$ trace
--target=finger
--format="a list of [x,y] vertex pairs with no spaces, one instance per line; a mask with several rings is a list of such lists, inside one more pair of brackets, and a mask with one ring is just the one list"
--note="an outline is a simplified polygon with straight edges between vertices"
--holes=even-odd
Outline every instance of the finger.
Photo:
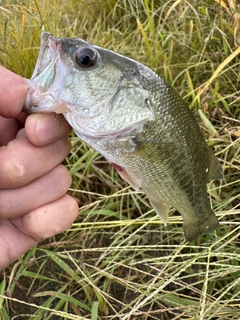
[[77,203],[75,199],[68,195],[64,195],[63,197],[54,202],[45,205],[41,207],[34,210],[18,219],[11,219],[13,224],[18,227],[18,229],[34,238],[34,239],[39,240],[43,238],[47,238],[64,231],[71,227],[72,223],[76,218],[78,214],[78,207]]
[[60,139],[53,143],[43,147],[37,147],[31,144],[23,133],[23,135],[12,141],[6,146],[0,148],[0,163],[1,167],[0,174],[0,189],[13,188],[19,187],[27,184],[46,174],[46,173],[50,171],[65,159],[69,152],[71,147],[70,141],[67,137]]
[[19,116],[18,115],[17,119],[21,126],[22,128],[25,124],[26,118],[30,115],[24,112],[21,112]]
[[11,263],[18,259],[18,257],[29,250],[32,246],[36,245],[38,241],[34,239],[30,236],[24,233],[11,223],[11,221],[7,219],[0,219],[0,240],[1,244],[0,249],[0,257],[2,257],[0,260],[0,271],[7,267]]
[[22,215],[46,204],[54,201],[65,195],[71,183],[71,177],[67,169],[63,165],[59,165],[45,175],[34,181],[22,187],[13,189],[8,189],[0,190],[0,218],[12,218]]
[[71,128],[62,115],[59,115],[55,113],[49,113],[47,114],[33,114],[29,116],[26,120],[25,127],[26,134],[30,142],[37,146],[42,146],[53,142],[62,137],[66,136],[71,130]]
[[21,126],[20,125],[18,121],[14,119],[10,119],[4,118],[0,116],[0,146],[6,145],[7,143],[15,138],[17,133]]
[[15,118],[21,113],[25,99],[28,87],[27,80],[16,74],[0,66],[0,98],[1,96],[0,103],[0,115],[7,118]]
[[4,259],[0,259],[0,271],[16,260],[17,260],[19,256],[26,252],[33,246],[37,244],[40,239],[52,236],[69,228],[78,215],[78,207],[76,202],[72,197],[65,195],[64,197],[53,203],[42,207],[20,218],[11,220],[5,219],[0,219],[0,240],[1,244],[0,249],[0,257],[4,257]]

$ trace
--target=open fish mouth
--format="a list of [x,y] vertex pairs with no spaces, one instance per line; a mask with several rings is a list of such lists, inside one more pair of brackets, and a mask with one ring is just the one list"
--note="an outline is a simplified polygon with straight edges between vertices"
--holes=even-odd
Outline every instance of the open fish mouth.
[[[56,56],[57,51],[58,43],[57,39],[51,34],[47,32],[43,32],[41,36],[40,52],[39,53],[35,68],[32,75],[32,79],[33,79],[41,73],[49,64],[54,63],[54,60]],[[54,78],[54,75],[52,75],[52,78]]]
[[29,87],[24,107],[24,111],[31,113],[40,112],[51,112],[62,113],[70,111],[65,103],[58,101],[58,93],[62,88],[63,83],[62,80],[67,75],[69,68],[61,59],[61,42],[51,34],[47,32],[43,32],[41,38],[40,52],[31,78],[28,82],[29,83]]

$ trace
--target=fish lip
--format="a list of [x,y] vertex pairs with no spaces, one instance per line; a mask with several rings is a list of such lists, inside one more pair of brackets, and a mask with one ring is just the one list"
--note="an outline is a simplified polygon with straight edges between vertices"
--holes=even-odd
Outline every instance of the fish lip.
[[37,60],[33,73],[31,78],[33,78],[39,74],[39,71],[42,64],[44,54],[45,54],[48,44],[48,39],[51,35],[53,38],[53,35],[48,32],[44,32],[46,31],[42,32],[41,37],[40,49]]
[[[55,80],[56,76],[56,65],[60,58],[61,46],[61,42],[50,33],[44,31],[41,35],[40,49],[34,70],[31,79],[27,80],[29,85],[25,102],[23,109],[26,113],[45,112],[51,112],[55,110],[46,110],[42,111],[38,104],[43,100],[44,97],[48,97],[48,101],[54,103],[55,99],[54,94],[49,91]],[[51,79],[44,80],[38,83],[38,77],[45,72],[49,68],[51,68],[52,75]]]
[[[61,49],[61,44],[59,43],[59,39],[54,37],[51,33],[45,31],[41,33],[41,38],[40,49],[35,67],[31,78],[30,81],[35,79],[34,78],[36,77],[43,72],[50,63],[56,64],[56,63],[59,58],[60,53]],[[52,83],[48,86],[47,90],[48,90]],[[54,79],[55,77],[55,72],[53,78]]]

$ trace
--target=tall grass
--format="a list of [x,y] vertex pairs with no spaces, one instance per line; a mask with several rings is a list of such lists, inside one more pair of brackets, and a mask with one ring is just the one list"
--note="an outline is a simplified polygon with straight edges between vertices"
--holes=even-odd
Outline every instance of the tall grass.
[[72,134],[72,150],[65,163],[74,178],[69,192],[79,200],[80,215],[70,230],[53,238],[43,241],[0,274],[0,319],[150,319],[240,319],[240,220],[240,168],[239,139],[240,135],[239,84],[239,38],[238,27],[240,11],[237,1],[217,0],[181,0],[111,0],[79,1],[2,0],[0,4],[0,64],[25,77],[30,77],[38,55],[41,31],[46,30],[60,37],[80,37],[89,41],[133,58],[147,65],[172,84],[189,105],[197,118],[208,143],[212,146],[224,168],[225,178],[221,183],[215,182],[208,185],[212,206],[221,222],[220,228],[214,233],[203,236],[193,244],[189,244],[184,240],[181,217],[173,209],[167,227],[163,226],[143,194],[133,191],[117,174],[98,153],[89,148]]

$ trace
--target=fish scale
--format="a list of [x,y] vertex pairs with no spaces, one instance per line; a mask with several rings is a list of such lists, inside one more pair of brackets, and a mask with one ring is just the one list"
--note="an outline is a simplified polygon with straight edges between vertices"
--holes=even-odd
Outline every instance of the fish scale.
[[182,216],[185,236],[188,241],[195,241],[201,234],[215,230],[219,225],[218,219],[211,208],[206,185],[209,180],[222,179],[223,175],[221,165],[205,141],[196,120],[191,111],[176,91],[152,70],[140,63],[109,50],[94,45],[77,38],[56,38],[51,34],[44,32],[42,36],[41,48],[36,66],[32,77],[29,81],[29,90],[24,108],[25,112],[55,112],[63,114],[78,136],[104,156],[116,169],[120,175],[124,179],[135,189],[144,191],[153,207],[166,225],[169,210],[171,206],[175,207]]

